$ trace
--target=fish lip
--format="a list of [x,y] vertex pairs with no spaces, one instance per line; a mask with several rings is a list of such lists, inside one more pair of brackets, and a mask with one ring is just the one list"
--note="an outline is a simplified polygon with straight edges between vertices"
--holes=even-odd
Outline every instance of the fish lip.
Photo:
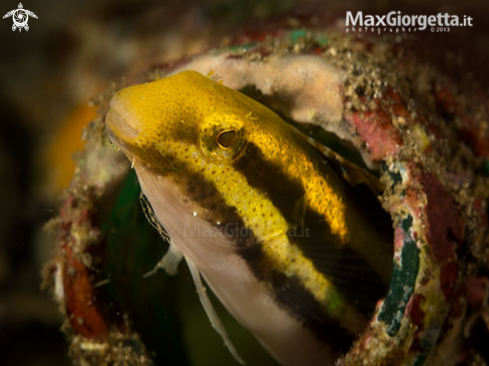
[[[105,132],[111,142],[121,149],[130,161],[134,161],[137,160],[138,164],[149,169],[154,169],[155,165],[150,162],[151,160],[139,153],[140,149],[137,145],[137,137],[140,133],[128,123],[124,119],[117,111],[111,108],[106,115],[105,120]],[[167,171],[173,171],[174,167],[165,155],[159,151],[157,152],[162,159],[158,162],[163,163],[163,166],[160,164],[160,168],[163,167],[167,168],[160,171],[160,175]]]
[[118,111],[111,107],[107,113],[105,117],[105,123],[107,128],[110,132],[109,135],[111,138],[115,136],[118,141],[124,142],[130,139],[132,140],[136,139],[140,132],[129,124],[122,116]]
[[137,138],[139,134],[139,131],[132,127],[121,115],[117,110],[115,110],[111,102],[111,107],[107,113],[105,117],[105,132],[110,141],[123,151],[129,159],[129,155],[134,156],[133,152],[135,144],[137,146]]
[[110,141],[118,147],[121,148],[123,144],[123,143],[115,134],[110,128],[110,127],[106,125],[104,131]]

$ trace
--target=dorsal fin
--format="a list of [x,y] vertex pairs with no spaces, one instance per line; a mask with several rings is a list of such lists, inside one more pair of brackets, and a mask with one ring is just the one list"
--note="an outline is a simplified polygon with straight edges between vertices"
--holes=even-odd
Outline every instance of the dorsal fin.
[[344,158],[334,151],[323,144],[315,140],[314,138],[306,136],[301,132],[299,132],[306,140],[309,143],[313,146],[327,158],[330,163],[334,165],[341,174],[343,178],[349,182],[353,186],[364,184],[377,196],[382,194],[385,189],[384,184],[374,175],[364,168],[359,166]]

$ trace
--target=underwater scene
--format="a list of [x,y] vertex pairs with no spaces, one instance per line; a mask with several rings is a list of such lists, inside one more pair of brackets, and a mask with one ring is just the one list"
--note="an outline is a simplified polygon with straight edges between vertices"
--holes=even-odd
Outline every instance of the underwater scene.
[[0,103],[3,132],[0,136],[0,167],[2,175],[0,230],[0,365],[280,366],[489,366],[489,67],[489,4],[473,1],[337,1],[249,0],[56,2],[33,0],[28,3],[5,3],[0,32]]

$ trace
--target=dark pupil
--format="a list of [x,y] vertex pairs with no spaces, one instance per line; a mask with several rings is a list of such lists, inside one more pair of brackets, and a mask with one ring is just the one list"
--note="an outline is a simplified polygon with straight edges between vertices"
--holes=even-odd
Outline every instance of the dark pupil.
[[237,138],[237,134],[236,130],[232,129],[234,130],[228,130],[220,132],[217,137],[217,141],[220,147],[223,148],[229,148],[233,146],[236,142]]

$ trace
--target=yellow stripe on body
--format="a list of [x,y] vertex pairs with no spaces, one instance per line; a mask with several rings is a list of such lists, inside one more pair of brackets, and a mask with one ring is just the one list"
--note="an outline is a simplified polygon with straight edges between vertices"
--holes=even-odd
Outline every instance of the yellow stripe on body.
[[258,146],[265,156],[276,163],[287,161],[287,165],[281,164],[289,177],[295,180],[301,181],[305,190],[305,198],[308,206],[324,217],[329,226],[332,233],[338,236],[343,243],[347,242],[348,231],[345,218],[345,207],[342,199],[325,179],[319,175],[309,158],[305,155],[303,151],[295,147],[285,143],[280,145],[270,143],[269,137],[259,133],[254,133],[254,143]]

